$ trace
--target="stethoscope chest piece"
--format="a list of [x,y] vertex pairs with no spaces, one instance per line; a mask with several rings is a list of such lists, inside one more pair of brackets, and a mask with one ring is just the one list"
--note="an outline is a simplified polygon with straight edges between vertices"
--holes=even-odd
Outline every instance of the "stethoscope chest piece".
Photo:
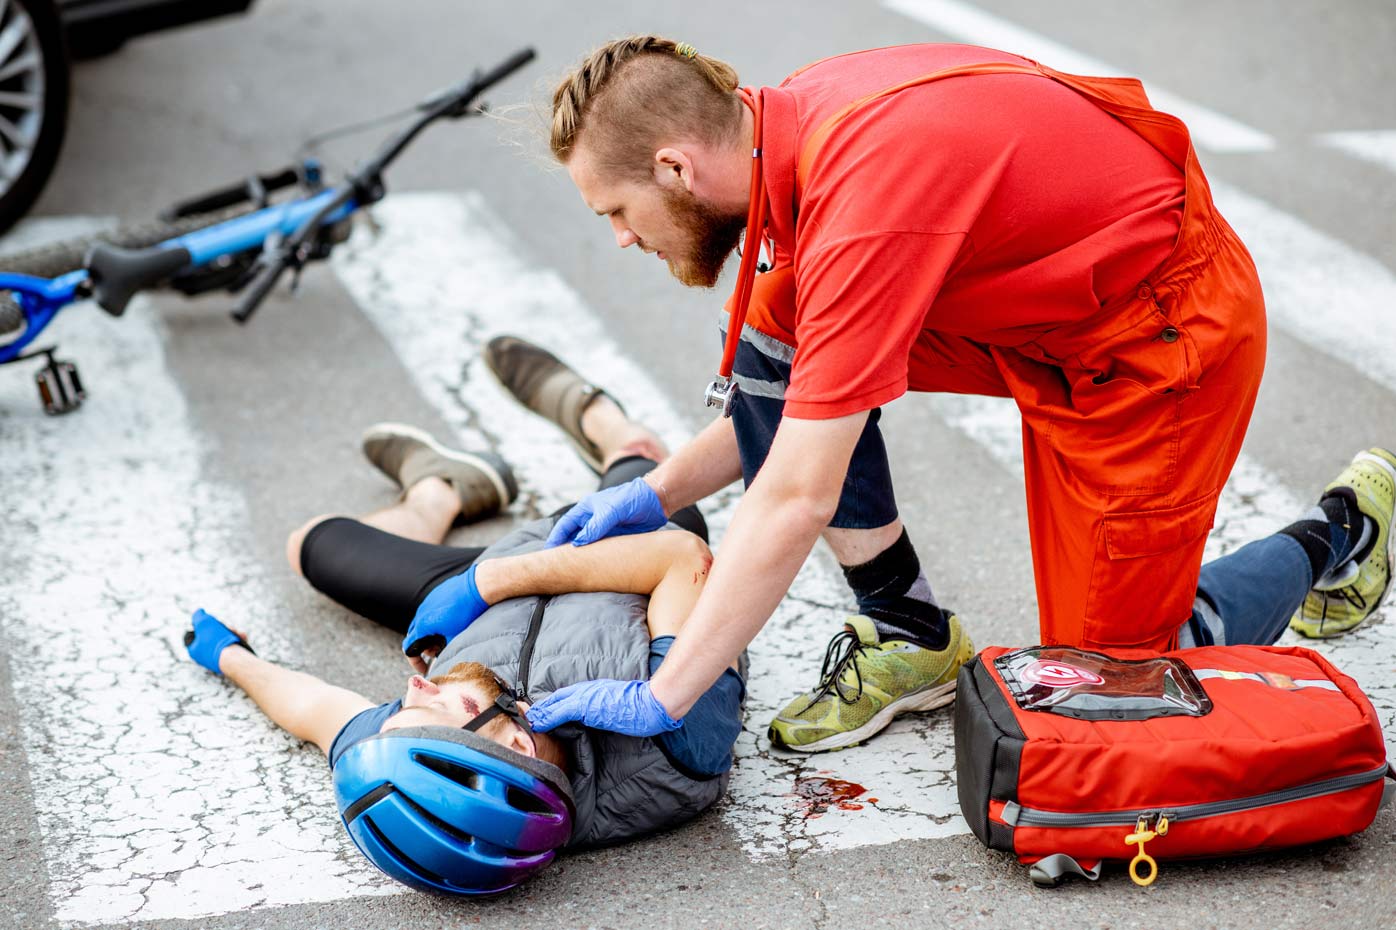
[[705,394],[705,402],[707,406],[719,408],[723,417],[730,417],[734,403],[739,392],[738,386],[732,379],[719,376],[707,388]]

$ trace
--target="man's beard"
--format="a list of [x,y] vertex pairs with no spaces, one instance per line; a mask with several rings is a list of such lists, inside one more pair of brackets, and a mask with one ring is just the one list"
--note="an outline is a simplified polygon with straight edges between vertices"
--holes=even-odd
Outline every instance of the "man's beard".
[[746,214],[725,214],[708,204],[700,201],[685,188],[663,188],[663,197],[670,217],[690,242],[684,255],[669,255],[668,264],[671,274],[685,286],[709,288],[715,286],[727,258],[736,249],[746,225]]

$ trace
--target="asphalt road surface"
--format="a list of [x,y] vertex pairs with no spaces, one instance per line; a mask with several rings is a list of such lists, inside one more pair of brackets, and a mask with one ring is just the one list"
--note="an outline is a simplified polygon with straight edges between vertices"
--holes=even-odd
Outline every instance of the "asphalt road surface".
[[[1012,858],[980,848],[957,814],[948,715],[904,718],[868,746],[809,759],[771,751],[763,733],[772,710],[815,679],[825,642],[852,604],[828,555],[818,551],[752,652],[751,709],[729,800],[693,825],[626,847],[568,856],[518,892],[487,902],[445,900],[404,891],[361,862],[337,824],[323,759],[272,729],[244,698],[185,659],[178,635],[191,608],[201,605],[248,630],[261,652],[383,700],[406,676],[392,636],[320,599],[292,574],[282,557],[285,533],[315,513],[359,513],[391,502],[394,492],[357,455],[358,431],[379,419],[410,420],[466,446],[495,448],[517,465],[524,494],[509,515],[459,532],[458,541],[484,540],[586,491],[589,477],[546,423],[521,416],[485,376],[475,352],[493,333],[513,331],[553,346],[676,443],[708,420],[700,398],[720,354],[713,320],[724,294],[680,289],[656,261],[620,249],[547,158],[542,116],[551,82],[595,44],[628,32],[666,33],[734,63],[747,83],[772,83],[810,60],[851,49],[917,41],[959,41],[1020,51],[1064,70],[1140,75],[1156,101],[1190,123],[1219,205],[1256,255],[1271,312],[1270,354],[1258,409],[1212,539],[1216,554],[1289,522],[1359,448],[1396,442],[1396,64],[1396,9],[1379,0],[1332,3],[904,0],[700,5],[260,0],[250,16],[152,37],[77,67],[72,125],[58,171],[30,221],[0,248],[150,216],[172,200],[286,162],[309,133],[395,110],[526,43],[538,47],[538,63],[490,96],[496,118],[433,128],[389,174],[390,196],[331,264],[307,270],[296,298],[278,293],[245,329],[227,320],[228,298],[142,297],[121,321],[76,306],[50,331],[82,369],[91,398],[71,417],[45,418],[24,371],[0,369],[0,836],[0,927],[781,927],[1388,927],[1396,925],[1396,815],[1387,809],[1364,834],[1293,852],[1207,863],[1166,863],[1156,885],[1141,891],[1116,868],[1099,882],[1038,891]],[[1036,623],[1013,408],[997,401],[909,396],[884,418],[903,513],[941,600],[956,607],[979,644],[1032,642]],[[1396,733],[1396,609],[1322,650],[1368,689],[1392,740]],[[350,163],[377,139],[373,133],[331,145],[336,164]],[[736,498],[728,491],[707,508],[720,530]]]

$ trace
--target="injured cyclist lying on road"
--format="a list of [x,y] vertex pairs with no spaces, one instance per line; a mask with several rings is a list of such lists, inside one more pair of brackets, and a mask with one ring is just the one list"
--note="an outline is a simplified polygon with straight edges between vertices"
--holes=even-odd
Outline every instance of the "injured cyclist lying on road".
[[[404,634],[403,649],[415,669],[401,698],[383,704],[255,655],[242,635],[200,609],[185,640],[192,659],[241,687],[276,724],[327,753],[341,816],[356,846],[386,874],[416,888],[466,894],[503,892],[542,870],[560,849],[618,843],[683,823],[716,804],[726,789],[745,696],[743,668],[729,668],[686,716],[681,727],[652,738],[629,737],[571,722],[554,728],[529,701],[549,694],[570,720],[586,716],[567,706],[567,686],[595,679],[642,682],[658,668],[704,585],[711,560],[702,515],[692,507],[674,513],[666,529],[581,546],[546,547],[553,518],[529,522],[483,549],[441,545],[453,523],[494,515],[513,501],[518,489],[508,465],[491,453],[450,450],[418,428],[382,423],[364,434],[365,456],[403,489],[397,504],[361,518],[318,516],[290,535],[287,548],[292,567],[321,592],[353,611]],[[544,350],[510,337],[499,337],[486,350],[486,363],[521,403],[559,424],[607,488],[651,470],[666,453],[655,435],[630,421],[615,402]]]

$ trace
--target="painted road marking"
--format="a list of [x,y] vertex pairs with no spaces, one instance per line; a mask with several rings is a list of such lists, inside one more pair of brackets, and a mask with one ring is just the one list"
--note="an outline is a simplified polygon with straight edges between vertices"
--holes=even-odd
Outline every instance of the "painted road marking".
[[[1277,476],[1243,453],[1238,459],[1222,495],[1215,524],[1208,541],[1205,560],[1211,560],[1276,531],[1308,510],[1317,498],[1318,487],[1309,495],[1298,495],[1286,488]],[[1392,656],[1396,654],[1396,613],[1390,604],[1355,632],[1331,640],[1313,641],[1287,631],[1280,644],[1305,646],[1320,651],[1360,684],[1375,707],[1386,735],[1389,757],[1396,758],[1396,676],[1392,676]],[[967,435],[989,452],[1003,467],[1021,478],[1023,472],[1021,449],[1021,422],[1012,399],[970,396],[936,395],[929,400],[944,421]]]
[[[559,430],[527,414],[493,382],[477,351],[493,334],[512,333],[555,349],[573,365],[617,392],[635,419],[659,428],[673,447],[685,441],[691,421],[706,422],[706,411],[695,404],[689,420],[678,413],[644,371],[622,354],[598,317],[556,272],[526,264],[512,235],[477,194],[398,194],[374,208],[385,231],[379,239],[356,238],[334,256],[333,265],[348,290],[396,350],[421,391],[467,445],[490,444],[518,469],[524,512],[545,513],[593,488],[595,479],[579,464]],[[954,791],[952,736],[949,713],[898,722],[873,745],[812,758],[770,751],[764,731],[770,719],[790,698],[814,685],[825,646],[852,602],[835,564],[821,546],[802,572],[788,598],[753,645],[747,724],[739,742],[730,800],[722,812],[752,856],[771,856],[966,833]],[[804,817],[809,805],[793,794],[798,779],[815,776],[876,787],[877,805],[864,805],[858,816]],[[729,491],[705,508],[718,544],[737,497]]]
[[[183,659],[178,622],[194,604],[236,603],[253,634],[283,655],[275,606],[244,546],[247,517],[236,493],[207,483],[196,464],[207,452],[190,427],[182,398],[163,364],[160,325],[139,305],[120,322],[76,307],[60,323],[65,352],[83,362],[96,391],[83,414],[56,420],[41,415],[26,377],[0,379],[5,551],[27,553],[0,583],[0,616],[14,654],[52,654],[37,618],[62,614],[79,632],[79,646],[41,670],[15,667],[15,679],[55,906],[62,921],[93,922],[197,916],[241,909],[402,891],[361,862],[338,827],[321,760],[272,728],[249,703]],[[520,466],[525,511],[543,512],[587,490],[591,480],[555,429],[518,411],[489,378],[472,352],[495,332],[509,330],[547,343],[566,333],[567,353],[583,370],[605,372],[640,419],[669,426],[665,438],[676,445],[687,433],[659,390],[607,340],[600,321],[554,273],[526,267],[507,231],[477,196],[400,195],[378,208],[388,230],[380,240],[355,239],[334,267],[464,442],[493,444]],[[824,645],[849,597],[827,553],[818,552],[753,650],[752,701],[726,816],[752,857],[774,856],[965,833],[955,798],[949,715],[900,720],[872,745],[812,759],[770,752],[762,731],[772,712],[813,679]],[[1275,529],[1306,505],[1253,463],[1243,460],[1229,486],[1211,548],[1219,553]],[[1387,621],[1320,647],[1367,687],[1391,733],[1396,699],[1389,668],[1394,626]],[[1011,401],[950,397],[935,400],[942,416],[1015,468],[1017,418]],[[806,819],[807,799],[792,796],[798,779],[815,774],[869,786],[880,801],[852,815],[832,806],[825,817]],[[1315,249],[1303,224],[1257,253],[1274,302],[1305,305],[1271,283],[1289,266],[1286,249]],[[43,697],[80,679],[96,689],[70,720],[45,716]],[[713,523],[719,534],[736,500],[730,492],[717,502]],[[1340,274],[1353,274],[1352,254],[1339,254]],[[1252,223],[1276,219],[1260,209]],[[1363,302],[1333,304],[1334,314]]]
[[1376,164],[1396,173],[1396,130],[1385,131],[1355,131],[1327,133],[1316,137],[1319,143],[1342,151],[1357,158]]
[[[959,0],[883,0],[884,6],[962,42],[998,49],[1031,58],[1060,71],[1087,76],[1135,75],[1132,69],[1123,69],[1075,50]],[[1177,116],[1186,123],[1196,146],[1220,153],[1265,152],[1275,148],[1275,141],[1270,135],[1195,102],[1183,98],[1145,80],[1146,89],[1153,105],[1161,111]]]
[[240,495],[202,475],[199,463],[212,453],[190,424],[185,402],[165,365],[162,325],[141,299],[118,321],[89,305],[70,307],[49,331],[86,375],[90,396],[81,412],[65,417],[45,417],[26,366],[0,369],[0,548],[6,558],[0,578],[0,620],[11,655],[14,687],[56,919],[67,924],[192,917],[398,890],[361,860],[338,825],[323,759],[272,727],[250,701],[187,659],[180,637],[193,606],[229,611],[272,656],[295,654],[279,633],[286,619],[263,581],[264,568],[247,554],[248,518]]
[[1265,293],[1268,320],[1304,342],[1327,353],[1351,369],[1396,392],[1396,326],[1392,326],[1392,308],[1396,306],[1396,275],[1380,262],[1254,196],[1223,182],[1211,181],[1215,203],[1248,248],[1256,262]]

